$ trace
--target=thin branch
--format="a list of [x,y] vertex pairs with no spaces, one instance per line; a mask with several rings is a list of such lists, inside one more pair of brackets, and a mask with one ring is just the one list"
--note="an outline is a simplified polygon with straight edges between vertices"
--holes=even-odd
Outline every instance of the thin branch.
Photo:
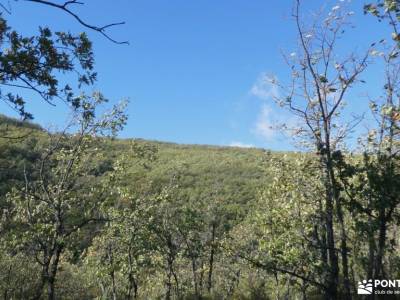
[[6,8],[5,5],[4,6],[1,2],[0,4],[0,7],[9,14],[11,14],[11,13],[10,9]]
[[105,31],[108,28],[125,24],[125,22],[118,22],[105,25],[100,27],[93,25],[90,24],[86,22],[78,15],[74,12],[70,10],[68,6],[72,4],[84,4],[83,2],[73,1],[67,1],[63,4],[59,4],[44,0],[23,0],[25,1],[37,3],[46,5],[60,9],[70,15],[83,26],[90,29],[98,32],[104,36],[107,39],[116,44],[129,44],[129,42],[127,41],[118,41],[109,36]]

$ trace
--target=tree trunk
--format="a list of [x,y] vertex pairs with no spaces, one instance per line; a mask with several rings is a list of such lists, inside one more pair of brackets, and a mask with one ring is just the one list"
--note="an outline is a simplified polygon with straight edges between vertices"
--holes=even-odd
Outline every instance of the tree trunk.
[[[376,249],[375,238],[375,230],[370,228],[368,231],[368,259],[367,274],[367,278],[373,279],[374,277],[374,271],[375,253]],[[368,223],[372,225],[372,217],[368,215]]]
[[192,264],[192,272],[193,276],[194,290],[196,299],[199,299],[199,292],[198,287],[197,272],[196,259],[193,255],[191,258]]
[[213,269],[215,250],[215,246],[214,244],[216,227],[214,223],[212,224],[211,241],[211,246],[209,262],[208,279],[207,287],[208,293],[210,293],[212,288],[212,281]]
[[343,210],[342,212],[341,200],[339,196],[336,203],[338,217],[340,228],[341,248],[342,270],[343,276],[344,294],[344,298],[347,299],[351,300],[352,298],[351,289],[351,285],[349,275],[348,251],[347,246],[347,238],[346,229],[344,221]]
[[325,169],[325,187],[326,191],[325,208],[325,219],[327,238],[328,257],[328,261],[329,267],[327,277],[327,294],[325,295],[326,299],[334,300],[337,299],[337,293],[339,274],[338,258],[335,247],[334,226],[333,222],[334,208],[333,210],[336,193],[334,182],[333,167],[330,150],[329,144],[330,140],[328,134],[325,143],[326,149],[323,150],[327,152],[323,159],[324,163],[323,165]]
[[138,293],[138,285],[133,274],[133,260],[131,250],[131,249],[129,246],[128,252],[128,256],[129,270],[128,279],[129,283],[127,299],[130,300],[132,299],[132,289],[133,291],[133,298],[136,299],[137,299]]
[[110,278],[111,276],[112,294],[112,299],[115,300],[117,299],[116,285],[115,281],[114,262],[113,251],[112,246],[110,243],[108,246],[107,252],[108,258],[108,262],[111,267],[111,271],[109,273]]
[[314,236],[316,241],[317,241],[319,249],[320,249],[321,259],[323,263],[324,267],[328,267],[327,249],[326,236],[326,226],[322,226],[319,224],[324,224],[325,222],[324,218],[322,218],[323,214],[322,212],[324,211],[323,206],[320,200],[319,201],[319,210],[321,213],[321,218],[319,221],[320,223],[315,224],[314,227]]
[[172,274],[174,278],[175,283],[175,287],[177,299],[181,299],[179,285],[180,287],[177,275],[175,271],[174,270],[173,268],[172,270]]
[[374,279],[381,279],[386,276],[385,275],[383,264],[384,252],[385,254],[386,240],[387,230],[386,217],[385,210],[381,209],[379,216],[379,221],[380,221],[379,225],[378,246],[378,247],[375,259],[375,270]]
[[115,280],[115,273],[113,269],[110,273],[110,274],[112,281],[112,299],[115,300],[117,299],[116,285]]
[[199,288],[200,294],[203,294],[204,288],[204,262],[202,259],[201,262],[200,274],[199,283]]
[[49,284],[51,292],[51,293],[48,298],[50,299],[48,300],[54,300],[55,298],[55,286],[56,278],[58,270],[59,260],[63,250],[63,246],[59,245],[57,245],[55,251],[53,258],[54,257],[51,267],[49,280]]
[[9,299],[8,294],[9,289],[8,288],[10,285],[10,280],[12,268],[12,267],[11,263],[8,269],[7,280],[7,282],[6,287],[3,294],[3,299],[5,300]]
[[304,280],[303,280],[301,285],[302,299],[303,300],[308,300],[307,293],[308,283]]
[[48,280],[48,300],[54,300],[55,298],[55,284],[58,267],[60,256],[62,252],[62,247],[61,245],[57,245],[55,249],[55,253],[53,255],[53,260],[51,263],[49,275]]
[[171,300],[172,281],[173,271],[173,260],[170,255],[167,260],[168,268],[166,284],[166,300]]
[[[138,286],[135,279],[129,275],[129,286],[128,291],[127,300],[136,299],[137,299],[138,295]],[[132,295],[132,290],[133,292],[133,298]]]
[[48,255],[48,251],[44,249],[42,269],[40,283],[36,289],[34,296],[33,295],[32,300],[39,300],[42,298],[43,290],[45,286],[48,281],[48,279],[49,273],[48,275],[49,269],[50,259]]

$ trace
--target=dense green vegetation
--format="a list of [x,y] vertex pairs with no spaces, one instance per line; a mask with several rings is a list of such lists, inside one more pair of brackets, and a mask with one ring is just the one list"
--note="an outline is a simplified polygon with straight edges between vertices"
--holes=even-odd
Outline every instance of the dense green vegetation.
[[[197,293],[203,294],[214,289],[216,294],[235,293],[236,275],[240,268],[225,264],[225,260],[236,260],[222,254],[225,250],[220,246],[227,234],[253,210],[254,200],[260,188],[269,182],[266,167],[271,156],[280,154],[272,154],[263,150],[224,147],[183,145],[137,140],[114,140],[106,138],[98,141],[100,159],[93,162],[92,170],[96,170],[95,177],[109,186],[108,194],[120,195],[104,208],[106,216],[110,214],[119,220],[123,214],[122,224],[113,224],[108,220],[102,220],[95,226],[85,230],[85,236],[77,244],[73,243],[61,259],[60,268],[63,296],[92,297],[104,293],[110,298],[112,291],[101,291],[102,286],[110,285],[110,272],[115,272],[117,295],[125,293],[128,283],[123,273],[127,267],[126,247],[124,239],[131,238],[136,242],[130,246],[143,248],[129,250],[134,252],[135,284],[138,295],[151,298],[164,295],[164,276],[168,277],[166,261],[173,259],[173,272],[183,275],[174,279],[174,286],[179,280],[179,294],[192,294],[192,276],[196,276]],[[14,188],[25,186],[24,172],[40,160],[39,155],[33,155],[48,143],[50,137],[36,126],[2,117],[2,126],[8,126],[8,131],[16,136],[25,137],[11,141],[4,139],[0,141],[5,163],[11,161],[16,164],[11,168],[5,165],[3,169],[14,170],[15,174],[3,172],[2,209],[5,218],[13,214],[6,196]],[[37,281],[37,265],[28,254],[22,256],[26,267],[14,268],[13,263],[22,261],[20,255],[3,261],[3,270],[11,268],[10,272],[2,274],[3,281],[2,293],[19,297],[29,296]],[[118,260],[107,265],[107,251],[113,251]],[[76,290],[76,283],[85,280],[87,286]],[[24,282],[32,286],[25,291],[17,288]],[[127,199],[117,199],[126,194]],[[29,130],[29,137],[23,136]],[[90,180],[91,187],[95,179]],[[123,236],[118,236],[123,231]]]
[[[337,46],[352,14],[341,1],[324,16],[311,21],[301,14],[301,0],[294,5],[293,16],[298,38],[298,51],[285,58],[290,72],[289,79],[270,78],[270,84],[280,92],[271,96],[276,103],[296,117],[297,125],[281,124],[280,128],[290,133],[306,152],[278,153],[257,149],[172,144],[151,141],[116,139],[117,135],[126,123],[125,101],[106,109],[107,100],[100,92],[74,94],[72,86],[61,86],[57,76],[62,72],[78,74],[77,90],[95,81],[92,46],[85,34],[53,33],[49,28],[41,28],[36,36],[25,38],[8,27],[0,14],[1,45],[5,50],[0,53],[2,86],[31,89],[47,102],[63,97],[70,110],[70,121],[62,131],[50,132],[25,120],[33,117],[25,108],[25,100],[16,93],[1,93],[2,101],[14,107],[24,122],[0,116],[0,292],[2,299],[332,299],[357,299],[357,282],[367,279],[379,280],[400,278],[400,252],[398,230],[400,222],[400,91],[399,36],[400,2],[393,0],[378,1],[364,6],[364,12],[387,24],[392,31],[390,38],[373,43],[364,52],[343,54]],[[349,92],[364,81],[361,77],[371,62],[379,60],[384,69],[382,95],[370,101],[370,114],[375,120],[366,134],[358,136],[356,151],[350,152],[345,141],[361,120],[345,107]],[[99,32],[112,41],[104,30],[119,23],[98,27],[87,24],[69,9],[82,2],[68,0],[62,5],[47,1],[29,0],[65,11],[86,28]]]

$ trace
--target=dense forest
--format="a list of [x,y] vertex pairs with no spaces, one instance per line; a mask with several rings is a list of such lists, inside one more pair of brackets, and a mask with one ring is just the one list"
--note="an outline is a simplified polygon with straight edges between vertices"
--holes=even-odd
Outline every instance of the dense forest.
[[[111,105],[102,93],[81,91],[96,81],[92,44],[85,33],[55,32],[46,27],[40,28],[37,36],[24,37],[7,25],[5,15],[0,15],[0,101],[14,108],[19,120],[0,114],[0,294],[3,299],[328,299],[363,299],[359,290],[371,280],[371,299],[383,297],[398,297],[399,286],[384,286],[384,281],[400,279],[400,153],[399,149],[400,125],[400,2],[396,0],[379,1],[359,7],[368,17],[386,25],[391,33],[367,47],[347,54],[340,48],[341,38],[350,26],[353,12],[347,10],[345,1],[319,13],[303,16],[301,0],[294,2],[292,15],[298,50],[282,58],[289,72],[286,79],[271,76],[268,81],[280,92],[270,95],[275,104],[296,118],[296,122],[277,126],[300,147],[298,152],[282,152],[251,148],[186,145],[137,139],[120,139],[118,134],[127,122],[126,101]],[[381,97],[370,99],[368,131],[356,130],[365,119],[345,106],[359,86],[369,89],[362,76],[374,62],[383,67]],[[26,103],[31,100],[20,95],[19,89],[29,90],[50,107],[62,98],[70,117],[63,129],[48,130],[35,123]],[[96,32],[112,43],[125,44],[112,38],[106,30],[123,22],[97,26],[85,22],[72,8],[85,2],[68,1],[60,5],[50,1],[28,0],[37,4],[61,10],[86,29]],[[75,81],[64,85],[59,75],[71,73]]]

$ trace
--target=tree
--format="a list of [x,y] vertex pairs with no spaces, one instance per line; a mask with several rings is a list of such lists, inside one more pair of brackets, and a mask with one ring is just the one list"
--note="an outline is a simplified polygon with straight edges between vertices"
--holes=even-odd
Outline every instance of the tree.
[[38,179],[31,179],[26,172],[25,177],[25,186],[21,189],[16,189],[9,196],[12,220],[13,225],[11,230],[6,237],[12,247],[31,256],[41,268],[40,281],[33,295],[33,299],[40,299],[46,286],[48,299],[55,299],[56,295],[55,286],[60,260],[65,250],[74,244],[75,239],[79,237],[79,232],[90,224],[101,221],[103,218],[99,211],[98,207],[104,199],[104,191],[101,186],[96,185],[96,181],[90,182],[94,170],[95,162],[99,159],[101,154],[96,146],[100,141],[99,136],[106,134],[115,134],[125,123],[126,118],[123,112],[124,104],[114,106],[112,110],[101,116],[96,116],[96,109],[107,100],[99,92],[91,96],[81,95],[77,100],[79,104],[75,110],[73,119],[67,129],[76,130],[75,134],[69,134],[65,131],[52,136],[37,165]]
[[148,179],[147,175],[156,156],[156,148],[143,146],[133,142],[131,146],[131,151],[122,155],[114,164],[113,169],[108,174],[103,183],[110,192],[108,200],[103,203],[102,211],[107,220],[99,235],[93,241],[86,259],[87,264],[92,267],[96,283],[100,283],[103,297],[118,299],[123,295],[125,299],[139,299],[141,283],[145,280],[147,272],[153,268],[152,257],[155,247],[149,225],[153,221],[150,212],[153,208],[150,200],[141,192],[144,188],[139,185],[144,182],[139,180],[133,182],[126,180],[140,177]]
[[322,258],[325,254],[325,243],[321,235],[322,221],[320,211],[324,198],[324,187],[321,175],[315,171],[319,169],[318,161],[306,154],[297,153],[281,156],[272,156],[269,160],[268,172],[273,179],[271,183],[260,191],[260,195],[254,204],[254,208],[243,221],[230,232],[232,242],[227,244],[232,254],[238,256],[245,262],[254,268],[263,269],[269,276],[267,282],[277,285],[275,297],[280,298],[284,293],[286,298],[296,298],[301,294],[304,300],[309,295],[318,294],[329,291],[324,277],[326,265]]
[[154,199],[156,204],[152,213],[153,221],[151,224],[151,229],[155,237],[157,247],[156,250],[162,258],[163,264],[163,270],[165,274],[165,300],[171,300],[174,294],[179,298],[180,296],[180,284],[175,265],[178,258],[181,253],[183,246],[183,240],[180,233],[182,207],[174,200],[174,194],[175,184],[170,187],[166,187],[162,193],[158,197]]
[[[381,279],[386,277],[388,269],[384,263],[387,250],[392,248],[388,243],[388,233],[398,221],[397,209],[400,202],[399,193],[399,137],[400,103],[398,99],[400,83],[399,72],[399,37],[398,33],[399,1],[378,1],[374,4],[368,4],[364,6],[364,11],[377,17],[379,21],[387,21],[392,31],[391,40],[382,39],[378,42],[373,44],[372,52],[383,65],[383,75],[384,79],[383,94],[380,98],[370,100],[370,108],[376,123],[370,130],[367,136],[361,139],[361,149],[363,149],[363,159],[357,160],[348,160],[344,159],[340,161],[340,179],[350,200],[350,210],[357,220],[357,227],[360,238],[367,238],[368,244],[365,272],[368,278]],[[396,243],[392,239],[392,247]]]
[[299,52],[285,58],[291,71],[291,83],[286,86],[273,77],[271,83],[281,89],[285,96],[275,98],[276,102],[298,118],[299,126],[295,128],[290,128],[296,137],[315,153],[320,163],[320,170],[325,188],[325,197],[322,209],[320,213],[325,225],[323,231],[319,234],[323,237],[325,253],[322,258],[326,267],[326,278],[325,283],[327,290],[325,295],[327,299],[334,299],[338,298],[339,274],[339,259],[336,249],[335,218],[336,216],[339,224],[340,253],[342,266],[343,288],[345,297],[351,299],[351,290],[349,277],[348,250],[341,193],[335,168],[335,158],[340,152],[340,147],[345,141],[346,136],[358,122],[358,118],[347,122],[339,118],[345,104],[345,98],[351,88],[359,81],[360,74],[366,69],[369,53],[369,49],[360,59],[353,53],[342,59],[337,55],[337,43],[340,37],[345,31],[344,29],[350,14],[345,11],[338,5],[332,8],[327,17],[322,20],[317,20],[309,26],[304,23],[300,13],[300,0],[295,4],[294,15],[299,41]]
[[385,80],[383,97],[377,101],[372,101],[370,105],[378,122],[376,131],[371,131],[369,137],[369,145],[373,146],[365,152],[365,164],[367,168],[368,176],[368,187],[370,188],[372,205],[371,213],[377,217],[378,242],[375,252],[371,257],[375,257],[373,263],[373,278],[384,278],[386,274],[383,264],[385,253],[388,227],[398,220],[398,216],[396,216],[396,211],[400,202],[399,192],[400,182],[399,138],[400,104],[399,98],[400,88],[400,79],[399,74],[400,68],[398,54],[398,42],[396,39],[396,44],[391,46],[383,56],[385,67]]
[[[1,8],[6,12],[0,16],[0,62],[1,66],[0,73],[0,99],[7,105],[16,110],[23,119],[32,119],[33,115],[26,110],[25,105],[27,100],[17,91],[28,90],[35,94],[50,105],[55,105],[55,99],[61,99],[72,106],[76,105],[72,83],[64,84],[60,73],[77,75],[77,86],[90,85],[96,80],[97,75],[94,69],[94,57],[91,42],[85,33],[74,35],[67,31],[61,32],[54,32],[48,27],[40,27],[37,35],[31,36],[24,36],[8,26],[5,15],[10,12],[5,4],[0,3]],[[111,27],[123,24],[123,22],[109,24],[102,26],[95,26],[86,22],[76,13],[70,7],[74,5],[84,5],[83,1],[65,1],[62,5],[50,1],[34,0],[25,1],[43,5],[49,7],[57,8],[71,16],[85,28],[98,32],[114,43],[127,43],[115,41],[105,31]]]

